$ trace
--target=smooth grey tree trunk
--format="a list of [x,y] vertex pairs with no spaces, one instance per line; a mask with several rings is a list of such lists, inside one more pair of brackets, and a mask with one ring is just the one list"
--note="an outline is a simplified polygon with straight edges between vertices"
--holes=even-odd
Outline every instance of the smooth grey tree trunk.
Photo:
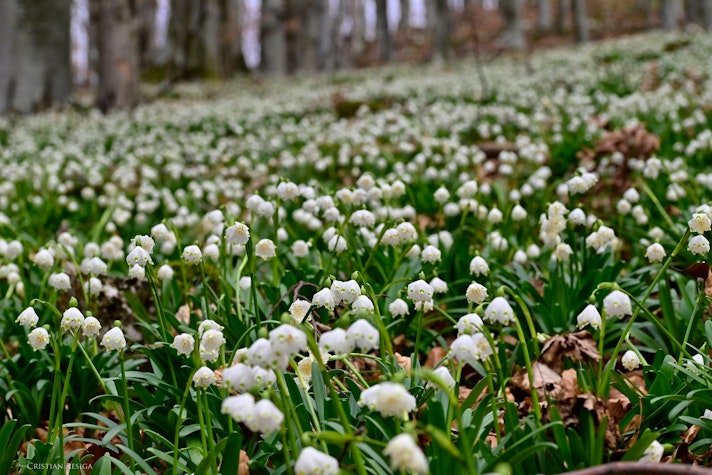
[[588,21],[586,7],[586,0],[573,0],[574,27],[575,31],[576,41],[580,43],[587,42],[589,38]]
[[399,29],[402,30],[409,28],[410,10],[410,0],[400,0],[400,10]]
[[98,59],[98,75],[99,81],[97,95],[97,104],[100,110],[105,112],[111,109],[131,109],[138,103],[140,60],[139,39],[140,19],[136,4],[131,0],[99,0]]
[[155,64],[158,56],[154,46],[157,8],[157,0],[142,0],[138,9],[139,23],[139,28],[138,37],[140,56],[140,67],[142,70]]
[[449,61],[451,57],[450,33],[452,30],[452,21],[447,0],[434,0],[435,25],[434,26],[434,49],[433,62],[442,62]]
[[392,41],[390,31],[388,25],[388,17],[387,0],[376,0],[376,21],[377,35],[380,53],[379,55],[381,62],[389,62],[392,58]]
[[702,0],[685,0],[685,21],[689,23],[694,23],[700,25],[704,25],[704,17],[702,9]]
[[365,20],[364,5],[362,0],[350,0],[351,9],[350,14],[353,22],[353,26],[351,44],[352,58],[357,58],[361,56],[365,49]]
[[539,31],[544,32],[551,30],[552,26],[552,15],[551,0],[537,0],[537,11],[538,15],[537,20],[537,24]]
[[669,31],[677,29],[677,14],[678,16],[676,1],[674,0],[661,0],[661,13],[662,25],[663,29]]
[[505,25],[504,38],[504,47],[509,50],[522,51],[526,48],[526,44],[523,27],[523,14],[522,10],[523,4],[523,0],[500,0],[500,10],[503,16]]
[[332,15],[328,0],[318,0],[321,2],[320,9],[321,14],[319,18],[319,66],[320,70],[332,71],[337,67],[337,61],[336,39],[335,37],[337,29],[336,20],[336,16]]
[[70,63],[70,32],[71,0],[0,0],[0,113],[14,112],[27,113],[62,104],[68,99],[72,91],[72,83]]
[[280,75],[287,73],[287,59],[285,35],[284,27],[282,19],[284,14],[284,5],[282,0],[263,0],[260,22],[261,44],[261,59],[260,68],[264,73]]

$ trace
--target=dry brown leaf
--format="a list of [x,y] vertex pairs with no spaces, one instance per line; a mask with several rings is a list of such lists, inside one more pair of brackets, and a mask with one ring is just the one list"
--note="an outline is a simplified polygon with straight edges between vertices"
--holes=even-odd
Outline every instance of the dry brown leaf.
[[190,323],[190,310],[189,305],[185,304],[181,306],[180,306],[178,310],[175,315],[176,319],[181,322],[188,324]]
[[238,475],[249,475],[249,459],[245,450],[240,450],[239,461],[238,471]]
[[[560,385],[562,378],[560,374],[556,372],[547,365],[537,361],[532,364],[532,372],[534,387],[542,397],[548,396],[555,397],[560,393]],[[511,380],[513,385],[519,389],[527,393],[531,393],[530,386],[530,382],[525,368],[521,370],[514,374]]]
[[401,354],[396,352],[394,355],[396,360],[401,367],[405,370],[407,374],[411,374],[411,358],[402,356]]
[[541,360],[555,370],[560,372],[563,367],[563,356],[575,361],[582,361],[589,360],[598,361],[600,356],[592,335],[587,331],[579,331],[581,332],[553,336],[546,341],[542,349]]
[[430,368],[435,368],[438,363],[446,357],[447,351],[440,346],[436,346],[429,351],[427,359],[423,367]]
[[579,393],[579,391],[576,370],[574,369],[567,369],[562,372],[561,389],[561,397],[558,399],[571,399],[575,398]]

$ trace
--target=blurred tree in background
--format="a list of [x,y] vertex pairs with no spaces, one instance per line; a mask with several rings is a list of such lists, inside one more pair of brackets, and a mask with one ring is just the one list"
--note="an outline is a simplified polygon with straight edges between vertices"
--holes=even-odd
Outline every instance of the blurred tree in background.
[[[397,61],[446,63],[457,57],[485,52],[491,56],[507,50],[526,52],[533,48],[585,41],[657,27],[673,30],[692,22],[708,29],[712,24],[712,0],[492,0],[33,0],[0,0],[0,113],[29,113],[65,104],[71,97],[76,85],[72,82],[72,34],[83,31],[87,42],[73,48],[86,50],[88,73],[79,85],[92,91],[95,103],[101,110],[130,109],[139,102],[139,81],[162,82],[167,90],[176,81],[200,79],[223,79],[244,73],[278,75],[347,69]],[[88,10],[88,21],[79,28],[69,27],[83,9]]]

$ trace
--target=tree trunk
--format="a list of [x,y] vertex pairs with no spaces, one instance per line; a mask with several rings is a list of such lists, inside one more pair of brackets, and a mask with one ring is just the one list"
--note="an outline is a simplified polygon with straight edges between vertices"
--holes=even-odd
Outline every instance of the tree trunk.
[[14,112],[28,113],[64,103],[69,97],[72,91],[72,82],[70,60],[70,32],[71,0],[0,0],[0,113]]
[[506,49],[517,51],[523,51],[526,45],[523,28],[522,13],[523,0],[501,0],[500,7],[503,17],[505,25],[504,38],[504,45]]
[[320,61],[320,29],[321,23],[325,14],[323,10],[324,5],[322,0],[305,0],[303,6],[300,10],[300,19],[301,29],[299,37],[299,48],[301,57],[300,61],[303,69],[310,71],[315,71],[319,69]]
[[702,5],[701,5],[703,24],[704,27],[709,30],[712,29],[712,0],[702,0]]
[[434,51],[433,60],[436,62],[443,62],[451,59],[450,34],[452,27],[452,22],[447,0],[435,0],[434,8],[435,12],[434,39]]
[[537,9],[538,15],[537,22],[538,28],[540,32],[548,32],[552,27],[552,21],[551,0],[537,0]]
[[169,22],[169,39],[171,44],[172,58],[172,67],[174,76],[181,78],[205,77],[212,78],[223,76],[222,52],[222,43],[219,36],[222,30],[221,9],[220,0],[171,0],[171,12]]
[[385,63],[390,61],[392,58],[392,43],[391,36],[388,24],[388,17],[387,0],[376,0],[376,24],[378,41],[380,48],[380,60]]
[[143,70],[155,64],[157,55],[155,48],[156,21],[157,7],[157,0],[142,0],[138,9],[138,19],[139,25],[138,36],[138,40],[140,55],[140,69]]
[[285,36],[283,25],[284,6],[282,0],[263,0],[260,21],[261,47],[261,58],[260,69],[265,73],[278,75],[287,73],[287,60]]
[[351,50],[352,58],[357,59],[362,55],[365,49],[365,23],[364,6],[362,0],[350,0],[351,8],[350,16],[351,16],[353,22],[353,26],[351,38]]
[[243,30],[242,25],[243,15],[242,0],[221,0],[221,15],[220,60],[222,67],[223,76],[228,77],[238,72],[247,70],[242,50],[242,36]]
[[569,23],[571,12],[571,0],[558,0],[556,22],[556,30],[558,34],[562,34],[567,32],[570,28]]
[[329,0],[318,0],[320,3],[320,10],[321,14],[319,18],[319,66],[320,70],[333,71],[336,67],[337,62],[336,57],[335,23],[336,19],[330,8]]
[[588,21],[586,9],[586,0],[574,0],[573,4],[574,22],[576,41],[580,43],[586,42],[589,40]]
[[694,23],[700,25],[704,25],[704,18],[702,6],[702,0],[685,0],[685,18],[686,22],[690,23]]
[[285,44],[286,64],[286,69],[287,73],[292,74],[301,68],[302,56],[302,52],[299,47],[300,43],[300,37],[303,33],[303,28],[299,12],[304,6],[302,0],[284,0],[284,12],[283,19]]
[[399,26],[399,30],[404,30],[409,28],[410,10],[410,0],[400,0],[400,13]]
[[111,109],[129,109],[134,107],[138,101],[139,72],[140,68],[139,33],[140,21],[139,14],[133,0],[99,0],[98,74],[99,80],[97,96],[97,105],[104,112]]
[[662,26],[664,30],[671,31],[677,29],[677,9],[674,0],[661,0],[661,10]]

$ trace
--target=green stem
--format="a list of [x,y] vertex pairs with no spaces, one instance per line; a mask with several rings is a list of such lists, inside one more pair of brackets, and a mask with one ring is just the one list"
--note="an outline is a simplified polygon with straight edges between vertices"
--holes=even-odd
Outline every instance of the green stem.
[[507,286],[503,286],[505,291],[514,299],[521,309],[524,315],[529,330],[531,335],[531,339],[534,349],[535,354],[539,355],[539,344],[536,330],[534,326],[533,319],[530,312],[528,308],[521,297],[515,293],[512,289]]
[[[122,382],[124,391],[123,392],[123,410],[126,423],[128,444],[130,449],[134,452],[134,445],[132,428],[130,411],[128,389],[127,379],[125,373],[124,352],[122,348],[119,356]],[[133,458],[131,463],[133,466]]]
[[188,383],[182,397],[177,418],[174,435],[173,454],[173,471],[174,475],[178,475],[178,456],[179,452],[180,436],[179,436],[182,423],[184,408],[187,397],[190,391],[190,382],[193,379],[196,369],[194,369],[188,379]]
[[523,354],[528,378],[531,392],[532,404],[536,419],[536,425],[540,427],[542,418],[539,403],[537,389],[534,384],[533,370],[527,344],[521,325],[517,319],[514,319],[515,327],[520,341],[520,345],[523,350]]
[[692,314],[689,319],[688,324],[684,338],[681,346],[681,350],[678,359],[678,363],[681,362],[687,346],[692,328],[694,324],[698,322],[698,319],[701,314],[703,307],[704,302],[708,299],[703,289],[700,289],[698,284],[698,296],[696,304]]
[[[495,430],[496,437],[498,445],[501,443],[501,431],[499,423],[499,406],[497,396],[494,385],[491,368],[487,368],[487,374],[486,376],[489,389],[493,397],[492,402],[494,410],[493,413],[493,422]],[[490,365],[487,363],[486,367]]]
[[200,388],[196,388],[196,402],[197,404],[199,424],[201,429],[200,431],[201,445],[203,452],[204,457],[208,457],[209,453],[207,441],[207,433],[205,421],[204,417],[204,413],[203,400]]
[[[648,298],[652,293],[678,253],[682,250],[685,245],[690,234],[690,230],[688,228],[674,249],[665,261],[640,301],[635,300],[637,307],[620,337],[608,362],[603,373],[603,377],[599,379],[599,384],[597,390],[597,394],[602,397],[605,396],[610,388],[609,381],[616,362],[619,351],[626,337],[638,315],[643,309]],[[594,292],[600,289],[619,289],[618,284],[606,283],[601,283]],[[631,294],[626,292],[627,296]]]

